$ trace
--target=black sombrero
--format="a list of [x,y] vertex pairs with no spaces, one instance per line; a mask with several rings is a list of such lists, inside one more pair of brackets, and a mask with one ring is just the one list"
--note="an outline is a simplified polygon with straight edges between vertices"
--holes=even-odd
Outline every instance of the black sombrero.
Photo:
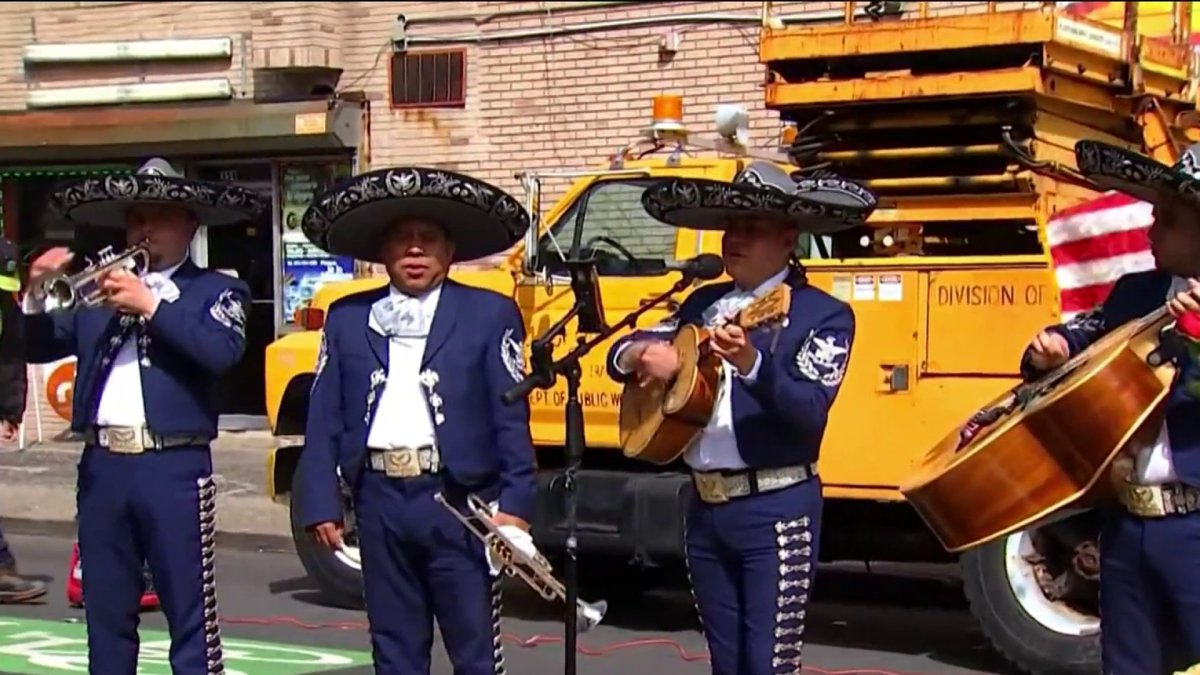
[[68,184],[56,191],[51,200],[52,207],[68,220],[87,225],[120,228],[126,227],[126,212],[130,207],[138,205],[177,205],[192,211],[201,225],[210,227],[234,224],[257,218],[266,208],[266,202],[256,191],[236,186],[186,178],[160,157],[145,162],[133,175],[115,175],[89,178]]
[[1200,144],[1193,145],[1186,149],[1173,167],[1124,148],[1097,141],[1083,140],[1075,144],[1076,163],[1080,172],[1103,188],[1118,191],[1150,203],[1160,201],[1164,195],[1176,195],[1200,207]]
[[668,224],[702,230],[724,230],[730,216],[759,215],[770,217],[795,225],[804,231],[819,234],[841,231],[862,225],[877,204],[876,195],[856,183],[832,174],[795,178],[773,163],[762,161],[751,162],[732,182],[703,179],[674,178],[655,183],[646,189],[642,197],[643,206],[652,217]]
[[380,244],[388,230],[398,219],[415,218],[432,221],[444,227],[455,245],[454,262],[463,262],[490,256],[508,249],[522,239],[530,224],[530,217],[516,199],[494,186],[466,175],[439,169],[416,167],[397,167],[372,171],[349,178],[317,195],[303,216],[300,228],[314,244],[332,254],[351,256],[359,260],[380,263]]

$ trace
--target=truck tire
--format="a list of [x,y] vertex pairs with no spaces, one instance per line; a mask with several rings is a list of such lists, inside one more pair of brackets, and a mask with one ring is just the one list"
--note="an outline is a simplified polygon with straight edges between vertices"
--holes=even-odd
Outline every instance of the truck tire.
[[292,481],[293,492],[290,502],[290,516],[292,535],[297,554],[310,579],[315,583],[324,599],[334,606],[349,609],[364,609],[362,571],[361,562],[354,525],[353,508],[348,495],[345,496],[344,509],[345,514],[344,547],[342,551],[335,552],[317,543],[299,523],[295,505],[301,496],[294,493],[300,482]]
[[1094,675],[1100,672],[1099,617],[1048,597],[1038,583],[1033,566],[1025,557],[1034,552],[1033,538],[1026,532],[1020,532],[965,552],[960,559],[964,589],[971,611],[994,648],[1011,663],[1029,675]]

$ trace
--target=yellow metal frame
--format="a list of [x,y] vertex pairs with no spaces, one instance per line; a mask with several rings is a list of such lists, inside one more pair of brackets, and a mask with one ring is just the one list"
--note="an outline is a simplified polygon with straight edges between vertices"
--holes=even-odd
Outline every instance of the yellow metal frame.
[[1054,35],[1055,22],[1052,14],[1036,11],[1004,12],[958,16],[892,20],[875,23],[849,23],[812,26],[764,27],[760,36],[759,52],[761,62],[845,57],[902,52],[911,49],[913,45],[936,45],[939,50],[964,49],[1050,41]]

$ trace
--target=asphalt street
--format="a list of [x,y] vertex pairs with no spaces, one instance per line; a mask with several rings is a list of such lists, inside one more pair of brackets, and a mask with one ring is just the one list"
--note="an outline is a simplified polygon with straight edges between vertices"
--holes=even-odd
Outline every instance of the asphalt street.
[[[952,578],[933,575],[899,577],[830,569],[823,575],[806,634],[806,673],[837,675],[1008,674],[978,635]],[[269,675],[312,673],[372,673],[364,613],[322,606],[293,553],[223,549],[217,555],[218,592],[228,674]],[[690,596],[682,585],[633,599],[614,599],[605,623],[580,638],[579,674],[652,673],[659,675],[701,675],[709,672]],[[23,572],[48,580],[52,590],[43,605],[0,607],[0,672],[33,675],[86,671],[86,646],[82,610],[70,608],[64,595],[72,540],[62,537],[15,534],[9,536]],[[504,625],[506,671],[514,674],[563,672],[562,624],[552,614],[558,609],[514,586],[506,596]],[[141,675],[168,675],[166,623],[159,612],[143,613]],[[448,675],[452,672],[439,644],[434,651],[434,675]]]

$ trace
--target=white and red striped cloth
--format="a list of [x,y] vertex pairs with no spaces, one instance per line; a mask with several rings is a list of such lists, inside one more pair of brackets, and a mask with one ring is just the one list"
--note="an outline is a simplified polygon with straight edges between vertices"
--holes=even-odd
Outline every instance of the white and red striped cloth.
[[1152,205],[1117,192],[1109,192],[1096,199],[1061,211],[1047,222],[1046,234],[1060,294],[1060,301],[1063,322],[1101,304],[1116,281],[1125,274],[1152,269],[1154,264],[1147,232],[1152,222]]

